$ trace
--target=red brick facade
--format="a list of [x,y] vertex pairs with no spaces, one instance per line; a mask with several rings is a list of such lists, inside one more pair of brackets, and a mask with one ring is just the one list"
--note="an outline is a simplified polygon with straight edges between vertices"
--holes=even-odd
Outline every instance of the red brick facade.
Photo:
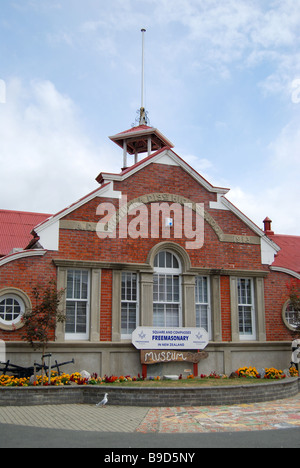
[[[100,284],[90,281],[94,297],[90,312],[99,318],[100,323],[93,322],[93,339],[95,343],[95,329],[98,329],[98,344],[112,342],[119,318],[114,318],[113,303],[120,301],[120,290],[114,290],[114,274],[123,271],[151,272],[153,267],[149,262],[151,252],[159,243],[168,242],[169,247],[176,244],[184,250],[189,261],[185,273],[191,275],[205,275],[210,278],[214,277],[219,288],[211,289],[212,327],[213,331],[212,342],[226,343],[237,342],[238,323],[234,327],[233,309],[234,299],[232,278],[252,278],[254,287],[256,322],[256,342],[284,342],[293,340],[293,333],[282,320],[282,309],[285,302],[285,285],[294,274],[272,270],[272,261],[265,261],[262,247],[266,241],[272,258],[279,249],[275,243],[224,198],[226,190],[213,187],[180,159],[170,148],[164,148],[117,175],[102,175],[102,186],[96,191],[35,229],[41,246],[45,250],[43,255],[31,257],[29,250],[24,258],[13,255],[0,259],[0,292],[9,288],[23,291],[32,302],[32,288],[39,283],[46,284],[53,276],[62,285],[59,269],[88,269],[92,275],[95,268],[102,272]],[[199,249],[186,249],[186,242],[190,240],[183,233],[180,239],[174,236],[174,224],[170,231],[170,238],[163,238],[162,233],[164,218],[159,217],[159,238],[133,238],[119,238],[119,226],[117,222],[116,238],[99,238],[95,229],[101,218],[97,212],[98,205],[105,203],[112,204],[118,213],[121,194],[128,204],[133,200],[141,201],[146,194],[145,205],[150,215],[152,203],[166,203],[171,207],[174,202],[183,207],[183,200],[204,205],[204,245]],[[4,327],[0,325],[0,339],[10,342],[20,342],[23,328]],[[49,248],[44,235],[51,223],[57,226],[56,236],[57,249]],[[127,227],[137,217],[129,212],[127,216]],[[217,324],[213,322],[217,318],[220,328],[220,336],[216,338]],[[147,221],[148,234],[151,234],[151,216]],[[143,307],[142,303],[139,313],[143,317]],[[194,212],[193,229],[196,229]],[[165,158],[160,163],[159,155]]]

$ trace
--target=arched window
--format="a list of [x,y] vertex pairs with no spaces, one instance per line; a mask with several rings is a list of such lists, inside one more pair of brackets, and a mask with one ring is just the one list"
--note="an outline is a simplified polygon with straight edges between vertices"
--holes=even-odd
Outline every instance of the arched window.
[[153,290],[153,326],[170,327],[177,327],[182,326],[181,288],[181,274],[182,272],[181,263],[178,257],[173,253],[169,251],[161,251],[155,256],[154,263]]

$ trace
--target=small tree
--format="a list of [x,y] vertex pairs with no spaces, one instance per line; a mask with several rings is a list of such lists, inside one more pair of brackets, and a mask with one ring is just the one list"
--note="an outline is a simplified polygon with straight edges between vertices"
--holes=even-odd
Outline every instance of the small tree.
[[295,313],[296,317],[295,318],[296,323],[298,324],[295,330],[297,334],[300,332],[300,280],[296,279],[292,279],[288,284],[287,282],[287,299],[289,300],[289,304]]
[[[32,293],[35,300],[35,304],[33,308],[25,312],[22,317],[22,321],[25,325],[24,329],[23,339],[30,343],[34,350],[42,349],[42,356],[44,355],[49,342],[54,335],[56,323],[60,322],[63,323],[66,319],[65,314],[59,310],[60,301],[64,293],[64,290],[58,291],[56,281],[54,280],[50,280],[46,287],[39,285],[33,288]],[[43,377],[44,358],[42,357],[42,375]]]

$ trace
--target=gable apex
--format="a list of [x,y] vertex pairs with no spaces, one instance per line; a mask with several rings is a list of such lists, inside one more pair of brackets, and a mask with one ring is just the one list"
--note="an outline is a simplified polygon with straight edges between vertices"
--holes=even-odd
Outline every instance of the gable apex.
[[120,174],[106,173],[101,173],[97,176],[96,181],[101,184],[113,181],[122,181],[133,175],[150,164],[161,164],[179,166],[192,177],[201,185],[210,192],[217,193],[224,195],[229,192],[229,188],[216,187],[211,184],[194,169],[176,153],[169,147],[165,147],[145,158],[128,168],[123,169]]

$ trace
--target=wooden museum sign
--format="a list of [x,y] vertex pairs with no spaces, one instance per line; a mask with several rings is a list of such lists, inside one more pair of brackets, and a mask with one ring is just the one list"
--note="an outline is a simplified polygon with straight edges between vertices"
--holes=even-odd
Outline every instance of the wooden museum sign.
[[[132,333],[132,343],[137,349],[141,350],[141,364],[146,365],[159,363],[178,362],[190,362],[197,365],[199,361],[208,357],[208,353],[202,350],[208,345],[208,333],[202,328],[184,328],[152,327],[139,327]],[[191,350],[197,350],[195,353]]]
[[141,364],[151,365],[152,364],[174,362],[188,362],[196,364],[202,359],[208,358],[208,353],[204,351],[200,352],[183,352],[171,350],[167,351],[147,350],[141,350]]

